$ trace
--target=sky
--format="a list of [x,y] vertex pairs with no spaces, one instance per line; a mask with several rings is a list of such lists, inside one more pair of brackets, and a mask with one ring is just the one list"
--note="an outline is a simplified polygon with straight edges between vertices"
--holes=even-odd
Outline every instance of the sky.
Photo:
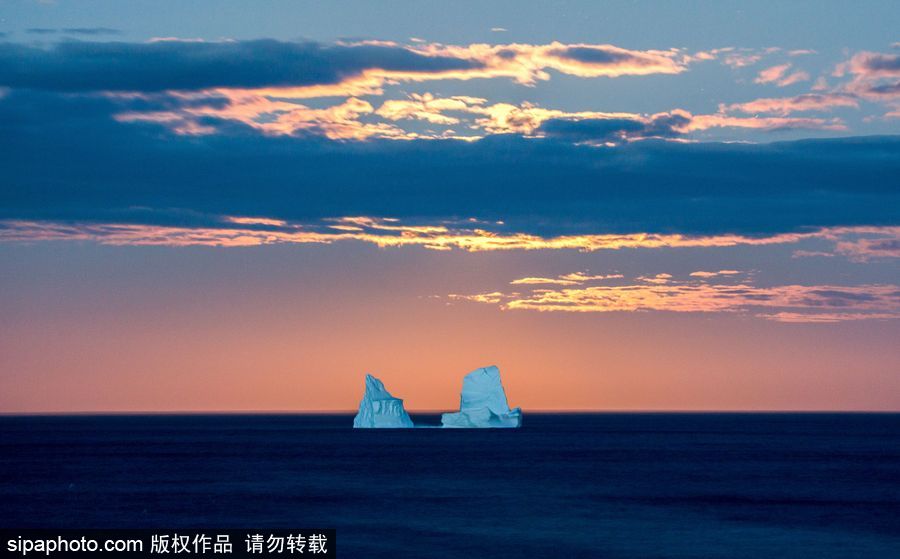
[[375,375],[413,411],[456,408],[462,375],[478,367],[498,364],[511,403],[527,410],[900,410],[900,9],[896,2],[604,2],[267,2],[67,1],[0,1],[0,412],[335,411],[356,408],[367,372]]

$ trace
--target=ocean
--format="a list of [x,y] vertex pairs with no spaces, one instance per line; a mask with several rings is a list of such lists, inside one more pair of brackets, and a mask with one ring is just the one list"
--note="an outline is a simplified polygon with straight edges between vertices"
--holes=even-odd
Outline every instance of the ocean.
[[[0,417],[0,526],[7,528],[337,528],[337,555],[346,558],[731,558],[900,558],[900,414],[799,414],[657,413],[529,414],[526,410],[521,430],[352,430],[352,415],[97,415]],[[416,423],[438,424],[438,416],[412,415]]]

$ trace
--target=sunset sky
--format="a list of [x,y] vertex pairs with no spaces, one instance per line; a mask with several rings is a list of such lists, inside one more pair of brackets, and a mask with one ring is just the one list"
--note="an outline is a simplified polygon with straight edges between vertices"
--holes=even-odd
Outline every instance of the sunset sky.
[[365,372],[373,373],[413,411],[456,408],[463,374],[479,366],[499,365],[511,404],[527,410],[900,410],[900,6],[895,2],[388,2],[213,2],[56,0],[0,2],[0,412],[351,410],[359,403]]

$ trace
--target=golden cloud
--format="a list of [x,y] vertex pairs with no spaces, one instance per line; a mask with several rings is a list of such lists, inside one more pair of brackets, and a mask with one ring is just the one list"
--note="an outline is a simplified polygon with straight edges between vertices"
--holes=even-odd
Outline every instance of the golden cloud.
[[[550,289],[545,288],[533,289],[527,294],[494,292],[469,295],[451,293],[449,300],[494,304],[505,310],[527,310],[543,312],[563,312],[588,313],[662,311],[668,312],[703,313],[715,312],[746,313],[765,319],[786,322],[835,322],[850,320],[900,318],[900,287],[894,285],[874,284],[850,286],[826,285],[788,285],[760,287],[746,283],[728,284],[708,283],[708,276],[701,280],[674,280],[670,274],[659,274],[651,277],[638,277],[637,282],[623,285],[596,285]],[[516,279],[513,284],[523,284]]]
[[[833,242],[839,254],[859,260],[900,257],[900,227],[832,227],[803,232],[782,233],[765,236],[747,236],[735,234],[695,235],[654,233],[591,234],[548,236],[488,229],[479,221],[448,222],[436,224],[407,224],[396,219],[361,216],[334,218],[315,223],[292,223],[269,217],[228,216],[223,218],[221,226],[185,227],[141,224],[0,220],[0,242],[26,242],[80,240],[112,245],[214,246],[256,246],[274,244],[332,243],[346,241],[366,242],[382,247],[418,246],[434,250],[460,249],[472,252],[506,250],[573,250],[587,252],[628,249],[705,248],[791,244],[816,239]],[[570,274],[555,279],[578,281],[600,278]]]

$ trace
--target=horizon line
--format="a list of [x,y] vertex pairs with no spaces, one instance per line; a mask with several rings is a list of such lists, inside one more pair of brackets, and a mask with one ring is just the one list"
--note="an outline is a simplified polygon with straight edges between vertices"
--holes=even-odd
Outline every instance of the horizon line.
[[[145,410],[49,411],[0,412],[0,417],[94,416],[177,416],[200,415],[300,415],[318,416],[339,415],[355,415],[359,410],[165,410],[161,411]],[[872,410],[858,409],[698,409],[538,409],[527,411],[527,415],[629,414],[762,414],[900,414],[900,409],[892,410],[878,409]],[[446,410],[405,410],[411,415],[434,415],[453,412]]]

